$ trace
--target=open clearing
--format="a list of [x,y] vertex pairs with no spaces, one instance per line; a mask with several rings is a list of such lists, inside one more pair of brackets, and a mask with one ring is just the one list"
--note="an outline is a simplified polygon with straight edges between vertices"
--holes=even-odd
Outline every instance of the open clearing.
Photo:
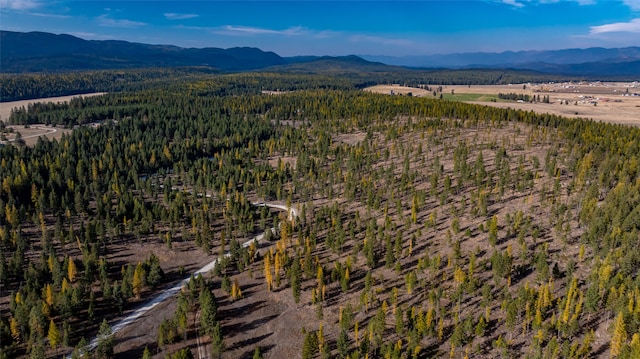
[[[596,121],[640,126],[640,84],[636,82],[631,83],[615,82],[581,82],[577,83],[566,82],[564,83],[535,84],[491,85],[451,85],[441,86],[441,92],[437,92],[439,85],[427,85],[423,88],[407,87],[399,85],[379,85],[366,88],[365,91],[389,94],[406,95],[410,92],[413,96],[424,97],[434,97],[433,92],[437,91],[436,99],[441,93],[445,99],[462,101],[497,107],[518,109],[540,113],[546,113],[573,118],[578,117],[592,119]],[[496,99],[499,93],[507,94],[512,93],[540,97],[549,96],[549,103],[535,102],[535,103],[511,101]]]
[[34,125],[11,125],[7,126],[7,129],[13,129],[13,132],[9,132],[4,134],[9,142],[14,141],[18,132],[21,134],[22,138],[27,146],[32,146],[36,144],[39,137],[43,136],[51,140],[55,139],[59,140],[64,133],[69,133],[73,130],[69,129],[58,128],[42,124],[36,124]]
[[88,97],[102,95],[106,92],[99,92],[95,93],[90,93],[86,94],[55,97],[43,98],[28,100],[24,100],[8,102],[0,102],[0,121],[7,121],[11,113],[11,110],[15,108],[26,107],[31,104],[41,102],[52,102],[54,103],[67,102],[76,97]]
[[[8,125],[6,129],[13,129],[13,132],[8,132],[4,133],[7,141],[11,142],[15,140],[18,131],[21,135],[26,146],[32,146],[36,144],[39,137],[44,136],[51,140],[55,139],[59,140],[63,134],[71,132],[71,130],[59,128],[42,124],[33,124],[28,126],[20,125]],[[79,95],[75,95],[35,99],[31,100],[24,100],[0,103],[0,122],[6,122],[9,118],[12,110],[16,108],[27,107],[32,104],[42,102],[64,103],[69,101],[73,98],[80,97],[87,97],[103,95],[106,92],[98,92]]]

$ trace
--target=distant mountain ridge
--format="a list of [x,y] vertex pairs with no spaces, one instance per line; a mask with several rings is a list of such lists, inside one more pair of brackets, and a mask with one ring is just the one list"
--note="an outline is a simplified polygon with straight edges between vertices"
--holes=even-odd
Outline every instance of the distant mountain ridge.
[[584,49],[571,49],[540,51],[509,51],[498,53],[487,53],[483,52],[436,55],[399,57],[389,56],[378,56],[360,55],[366,59],[372,61],[378,61],[398,66],[406,66],[414,68],[425,68],[442,67],[463,69],[476,68],[530,70],[551,74],[594,77],[592,76],[636,77],[640,76],[640,47],[610,48],[593,47]]
[[391,56],[310,56],[282,57],[275,53],[249,47],[223,48],[186,48],[170,45],[154,45],[115,40],[85,40],[71,35],[40,32],[16,32],[0,30],[0,73],[55,72],[87,70],[163,67],[205,66],[225,72],[264,70],[281,72],[334,74],[376,72],[406,72],[429,69],[492,69],[533,70],[541,73],[596,78],[611,77],[634,80],[640,79],[640,47],[571,49],[547,51],[510,51],[499,53],[464,53],[440,55],[395,57]]
[[533,50],[527,51],[507,51],[498,53],[478,52],[428,55],[420,56],[390,56],[360,55],[366,59],[372,61],[377,61],[393,65],[415,67],[456,67],[460,68],[469,67],[518,67],[518,65],[541,63],[556,64],[572,64],[596,62],[623,62],[640,60],[640,47],[610,48],[592,47],[594,48],[578,49],[548,50],[544,51]]
[[168,45],[153,45],[114,40],[86,40],[70,35],[63,34],[59,35],[41,32],[30,32],[26,33],[6,31],[0,31],[0,40],[2,47],[0,54],[1,72],[26,72],[88,70],[119,68],[190,66],[208,66],[224,71],[244,71],[285,64],[286,60],[272,52],[266,52],[256,48],[242,47],[226,49],[216,48],[184,48]]

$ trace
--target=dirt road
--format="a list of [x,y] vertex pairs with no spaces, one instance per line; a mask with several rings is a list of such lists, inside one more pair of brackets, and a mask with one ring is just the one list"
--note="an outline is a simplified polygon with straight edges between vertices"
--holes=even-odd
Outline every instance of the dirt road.
[[[111,330],[113,335],[135,322],[137,319],[146,314],[154,308],[168,299],[174,296],[185,286],[190,282],[191,274],[189,276],[156,296],[143,304],[125,317],[111,324]],[[298,211],[294,208],[290,208],[284,205],[272,203],[261,203],[252,203],[256,206],[264,206],[287,211],[289,220],[298,217]],[[221,258],[218,257],[192,274],[194,277],[201,274],[204,275],[215,268]],[[265,237],[265,231],[242,244],[243,247],[248,247],[254,242],[259,242]],[[88,350],[94,350],[97,346],[100,337],[94,337],[88,346]],[[223,257],[228,257],[232,254],[228,252]],[[67,359],[71,358],[71,354],[67,354]],[[275,228],[271,228],[270,231],[275,231]]]

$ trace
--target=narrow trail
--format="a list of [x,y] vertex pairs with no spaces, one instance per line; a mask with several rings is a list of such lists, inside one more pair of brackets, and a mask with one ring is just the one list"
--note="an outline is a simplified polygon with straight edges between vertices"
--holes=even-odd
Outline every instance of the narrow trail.
[[[117,321],[111,325],[111,335],[114,335],[146,314],[155,307],[170,298],[176,295],[183,287],[187,285],[192,277],[196,277],[200,274],[204,275],[214,269],[221,258],[217,258],[196,271],[184,279],[141,305],[125,317]],[[284,205],[270,203],[261,202],[252,204],[255,206],[273,208],[287,211],[289,220],[298,217],[298,212],[295,208],[290,208]],[[248,247],[254,242],[259,242],[265,237],[265,231],[242,244],[243,247]],[[98,336],[92,339],[87,348],[90,352],[97,347],[98,342],[101,338]],[[231,256],[231,252],[226,252],[223,258]],[[71,359],[71,353],[66,356],[67,359]],[[269,229],[274,232],[275,228]]]
[[[40,130],[46,131],[47,132],[39,133],[20,137],[23,139],[27,139],[32,138],[49,135],[57,132],[56,128],[47,127],[43,126],[33,126],[30,128],[34,128]],[[14,138],[10,140],[7,141],[10,142],[14,142],[17,140]]]

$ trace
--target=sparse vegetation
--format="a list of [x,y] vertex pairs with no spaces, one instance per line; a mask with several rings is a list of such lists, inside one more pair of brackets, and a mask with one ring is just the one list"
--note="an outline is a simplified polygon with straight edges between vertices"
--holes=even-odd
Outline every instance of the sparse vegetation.
[[[542,357],[633,357],[640,349],[640,257],[637,252],[640,205],[638,161],[640,129],[417,96],[389,96],[342,88],[340,82],[272,96],[253,91],[277,80],[259,75],[235,76],[237,92],[226,91],[225,79],[204,79],[163,89],[114,94],[58,105],[34,106],[14,114],[10,121],[25,123],[49,121],[70,126],[91,118],[104,124],[96,128],[80,127],[58,140],[41,139],[32,147],[5,146],[0,148],[0,278],[3,284],[0,329],[3,354],[9,357],[54,356],[85,348],[84,334],[101,335],[94,355],[110,358],[117,344],[108,322],[160,291],[167,283],[180,281],[179,264],[190,269],[188,256],[198,252],[210,259],[229,252],[209,276],[191,278],[166,317],[155,317],[154,339],[138,349],[173,357],[193,357],[191,350],[204,350],[215,357],[268,356],[293,351],[303,357]],[[273,201],[298,208],[299,218],[290,218],[251,203]],[[150,246],[164,253],[119,257],[118,249]],[[272,227],[277,228],[261,245],[241,246],[247,239]],[[306,75],[281,79],[295,83],[317,83]]]

